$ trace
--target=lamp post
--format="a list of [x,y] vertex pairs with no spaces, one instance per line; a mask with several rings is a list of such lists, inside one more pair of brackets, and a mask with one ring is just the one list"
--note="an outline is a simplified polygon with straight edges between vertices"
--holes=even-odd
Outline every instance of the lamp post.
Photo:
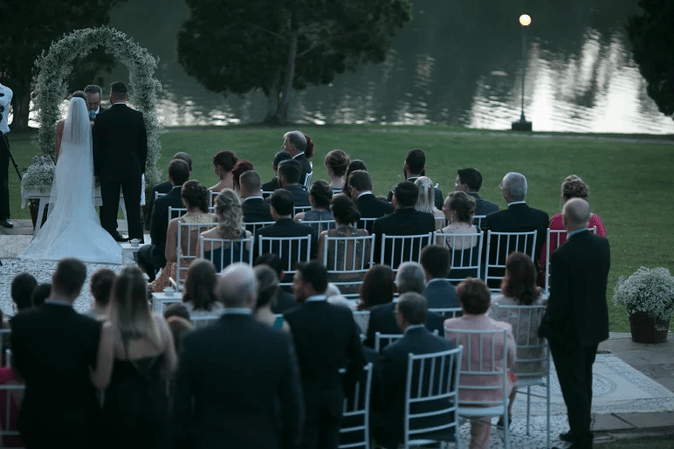
[[526,122],[524,111],[524,92],[525,82],[526,60],[526,29],[531,23],[531,17],[527,14],[523,14],[518,18],[522,29],[522,67],[521,90],[521,115],[519,120],[512,123],[512,130],[523,131],[532,131],[532,123],[527,121]]

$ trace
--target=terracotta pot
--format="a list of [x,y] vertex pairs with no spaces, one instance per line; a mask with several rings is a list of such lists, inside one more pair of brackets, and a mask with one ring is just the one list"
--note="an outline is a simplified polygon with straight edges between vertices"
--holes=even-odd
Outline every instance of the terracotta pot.
[[629,315],[629,319],[631,331],[632,339],[634,342],[645,343],[658,343],[666,341],[670,322],[671,319],[663,320],[653,317],[649,314],[644,312],[639,312]]

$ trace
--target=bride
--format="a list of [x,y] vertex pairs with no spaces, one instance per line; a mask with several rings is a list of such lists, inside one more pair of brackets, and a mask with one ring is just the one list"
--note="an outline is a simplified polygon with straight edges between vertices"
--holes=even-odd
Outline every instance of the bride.
[[121,247],[101,226],[94,205],[94,187],[92,141],[91,126],[85,100],[77,95],[71,99],[67,116],[64,123],[59,153],[52,186],[48,219],[36,233],[33,239],[18,257],[28,259],[38,259],[57,260],[67,257],[75,257],[86,262],[121,264]]

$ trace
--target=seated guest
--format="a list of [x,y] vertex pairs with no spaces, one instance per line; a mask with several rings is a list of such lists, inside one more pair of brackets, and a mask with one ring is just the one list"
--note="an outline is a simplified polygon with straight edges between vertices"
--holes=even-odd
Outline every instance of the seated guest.
[[[407,152],[403,168],[403,174],[406,181],[415,182],[420,177],[425,175],[425,154],[421,149],[415,148]],[[443,205],[443,196],[441,191],[438,187],[434,187],[434,203],[436,208],[441,209]],[[391,202],[394,194],[394,190],[391,190],[388,195],[387,201]]]
[[194,329],[194,327],[190,319],[190,315],[186,307],[183,303],[173,303],[166,308],[163,314],[173,338],[175,350],[178,355],[182,352],[182,339],[184,334]]
[[[356,204],[362,218],[378,218],[388,214],[393,213],[394,209],[393,205],[388,202],[377,199],[372,192],[373,188],[371,178],[369,173],[363,170],[356,170],[349,175],[348,182],[348,186],[350,190],[350,196]],[[367,231],[371,231],[371,227]]]
[[367,168],[364,162],[357,159],[350,162],[348,166],[344,178],[345,182],[341,193],[351,198],[355,201],[355,199],[352,195],[351,192],[349,179],[352,172],[358,170],[366,171],[367,173]]
[[[369,311],[374,307],[379,305],[391,303],[393,300],[395,289],[394,274],[390,267],[383,265],[375,265],[366,272],[359,290],[359,300],[357,307],[357,311]],[[360,315],[356,320],[362,335],[367,335],[370,315]]]
[[[290,335],[255,320],[252,316],[257,290],[257,281],[253,269],[246,264],[236,263],[225,268],[218,285],[217,297],[226,307],[224,315],[214,323],[185,335],[177,374],[173,412],[173,434],[171,438],[174,447],[214,448],[219,447],[244,448],[297,448],[301,439],[303,414],[303,399],[298,368]],[[230,361],[236,361],[235,368]]]
[[[379,260],[381,256],[382,234],[389,236],[416,235],[435,232],[435,220],[432,214],[415,210],[415,206],[418,198],[418,187],[411,181],[402,181],[395,187],[392,203],[395,208],[395,212],[377,219],[374,223],[373,230],[375,237],[375,261],[380,263],[393,262],[392,268],[396,269],[399,262],[419,260],[419,253],[417,244],[412,248],[408,246],[397,245],[395,254],[389,242],[384,249],[384,260]],[[426,245],[432,243],[428,241]]]
[[[480,232],[479,228],[473,224],[475,205],[475,200],[462,191],[449,193],[445,202],[444,213],[450,224],[439,231],[444,234],[475,234]],[[481,256],[478,252],[479,236],[458,235],[445,237],[444,243],[451,252],[451,260],[456,267],[452,267],[449,277],[455,279],[480,276],[476,269],[469,269],[459,268],[463,266],[476,266]]]
[[96,271],[92,276],[90,282],[91,296],[95,299],[86,313],[84,314],[94,319],[105,319],[108,314],[108,307],[110,300],[111,291],[117,275],[111,270],[103,268]]
[[478,193],[482,185],[482,175],[476,168],[466,168],[457,170],[457,176],[455,182],[455,191],[461,191],[472,197],[475,201],[475,215],[484,216],[499,210],[498,205],[481,197]]
[[251,161],[247,160],[239,160],[232,169],[233,185],[232,189],[239,194],[240,192],[240,176],[247,171],[255,170]]
[[32,294],[37,285],[37,281],[34,276],[27,272],[23,272],[15,275],[11,283],[11,297],[16,307],[17,312],[24,310],[31,309],[33,306],[31,299]]
[[258,283],[257,296],[257,300],[254,312],[254,316],[257,321],[264,323],[275,328],[289,332],[290,328],[284,320],[283,316],[276,316],[272,311],[272,307],[277,296],[279,288],[279,279],[273,269],[266,265],[259,265],[254,268]]
[[294,161],[284,161],[279,164],[278,173],[278,178],[279,188],[282,188],[288,191],[292,194],[294,201],[294,206],[310,206],[309,194],[303,185],[297,184],[300,177],[301,168],[298,162]]
[[415,208],[418,211],[431,213],[434,216],[436,224],[435,229],[438,230],[442,228],[445,216],[445,213],[434,206],[434,189],[432,180],[426,176],[422,176],[413,181],[419,190],[418,199]]
[[[409,292],[401,295],[396,305],[395,319],[404,336],[399,340],[389,345],[383,350],[381,358],[375,364],[373,378],[372,406],[373,410],[372,423],[373,436],[379,446],[389,449],[396,449],[404,439],[405,393],[409,354],[430,354],[454,349],[452,343],[442,337],[431,334],[425,326],[427,309],[425,297],[416,293]],[[450,413],[415,420],[410,423],[410,428],[439,426],[454,420]],[[441,433],[427,435],[442,440],[454,440],[454,429]],[[415,409],[415,412],[432,412],[447,406],[440,401],[435,409],[432,404],[427,403],[423,404],[424,410]],[[449,370],[447,370],[444,376],[449,376]],[[413,380],[412,385],[419,383]],[[414,376],[420,376],[417,371]]]
[[[272,168],[274,172],[274,178],[270,181],[262,185],[262,192],[272,192],[279,188],[277,173],[279,164],[283,161],[292,159],[292,156],[288,152],[284,151],[280,151],[275,154],[272,164]],[[271,193],[267,194],[264,194],[267,198]]]
[[[300,173],[298,177],[299,184],[303,186],[307,186],[311,180],[306,178],[311,175],[313,171],[310,160],[312,158],[314,150],[314,144],[308,136],[298,131],[291,131],[284,134],[283,143],[283,149],[288,152],[299,165],[300,169]],[[279,187],[283,187],[280,183]]]
[[188,312],[192,317],[196,311],[203,314],[213,314],[220,315],[224,310],[223,305],[217,301],[215,294],[215,289],[217,281],[217,276],[215,268],[210,261],[202,259],[196,259],[191,263],[186,275],[182,299],[185,306]]
[[227,150],[223,150],[214,155],[212,159],[214,172],[218,176],[219,180],[217,184],[208,188],[209,191],[218,192],[222,191],[225,188],[234,188],[234,177],[232,173],[232,170],[238,161],[238,158],[234,152]]
[[447,278],[450,271],[450,256],[449,252],[446,248],[436,245],[432,245],[424,248],[421,253],[421,264],[423,268],[427,282],[422,294],[426,299],[429,308],[460,308],[454,287]]
[[51,287],[52,287],[51,283],[39,283],[35,288],[32,293],[31,297],[31,301],[34,307],[38,307],[42,305],[48,299],[51,292]]
[[261,191],[261,182],[259,174],[251,170],[242,174],[239,179],[240,187],[240,196],[242,205],[243,219],[244,223],[255,222],[269,222],[273,221],[270,212],[270,207],[268,202],[264,201]]
[[201,233],[201,237],[217,239],[227,239],[232,242],[216,242],[204,241],[203,246],[205,259],[212,261],[218,273],[232,262],[248,262],[250,255],[250,243],[246,243],[244,248],[241,247],[240,239],[251,238],[252,234],[244,228],[242,207],[238,195],[231,189],[223,189],[215,199],[215,219],[217,226]]
[[[504,343],[502,334],[496,334],[490,339],[484,339],[484,347],[479,345],[477,337],[473,338],[472,353],[465,353],[462,359],[462,370],[479,370],[483,366],[491,366],[495,370],[502,370],[504,365],[509,368],[513,366],[516,356],[516,344],[513,336],[511,324],[493,320],[486,315],[490,305],[490,292],[485,283],[480,279],[469,278],[457,285],[457,295],[463,311],[463,316],[445,320],[444,325],[447,339],[458,345],[463,345],[465,352],[469,347],[466,333],[458,336],[451,330],[500,330],[507,329],[507,356],[503,352]],[[468,404],[472,401],[498,401],[503,400],[500,389],[480,390],[465,388],[473,386],[495,386],[502,385],[502,375],[482,375],[462,376],[459,385],[459,401]],[[471,422],[471,435],[470,448],[483,449],[488,447],[491,430],[491,421],[480,418],[473,418]],[[506,394],[510,395],[513,385],[509,376]]]
[[[154,205],[155,198],[160,194],[164,195],[171,191],[173,185],[169,179],[167,181],[157,184],[152,188],[147,208],[146,214],[144,218],[147,230],[150,229],[151,216]],[[172,160],[179,159],[184,161],[188,164],[190,176],[192,171],[192,159],[186,152],[178,152],[173,156]]]
[[[280,314],[288,310],[297,306],[298,304],[295,300],[294,295],[290,291],[280,288],[277,291],[276,296],[271,301],[271,310],[273,314]],[[261,265],[265,265],[271,268],[275,273],[278,279],[284,279],[285,275],[281,261],[278,255],[270,253],[266,253],[257,257],[254,262],[254,267]]]
[[208,211],[207,198],[207,189],[195,180],[185,181],[181,188],[182,205],[187,209],[183,216],[173,219],[168,223],[164,256],[167,263],[157,278],[149,284],[149,289],[154,292],[161,292],[171,285],[170,279],[176,279],[178,250],[181,254],[196,256],[198,251],[198,233],[190,236],[185,233],[181,238],[181,248],[177,249],[178,241],[179,223],[213,223],[213,215]]
[[350,162],[349,154],[340,149],[336,149],[329,152],[325,157],[324,162],[327,173],[331,180],[330,187],[333,191],[333,194],[337,194],[341,193],[345,183],[345,175]]
[[[333,220],[333,215],[330,210],[330,202],[333,196],[332,190],[326,181],[322,180],[316,180],[313,184],[309,193],[309,201],[311,205],[311,209],[305,212],[300,212],[294,216],[294,221],[298,222],[307,221],[318,221]],[[319,233],[319,228],[317,224],[312,225]]]

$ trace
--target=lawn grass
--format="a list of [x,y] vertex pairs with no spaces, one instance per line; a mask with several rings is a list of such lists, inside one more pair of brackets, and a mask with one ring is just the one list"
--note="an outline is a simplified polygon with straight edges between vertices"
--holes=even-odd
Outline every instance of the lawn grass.
[[[439,184],[444,194],[453,189],[457,168],[477,167],[485,180],[480,194],[505,208],[498,186],[507,171],[519,171],[527,177],[529,186],[528,203],[551,214],[558,213],[561,205],[559,194],[562,179],[569,174],[579,175],[590,187],[590,199],[593,209],[604,221],[612,249],[612,265],[609,282],[609,312],[612,331],[629,331],[627,314],[623,309],[613,306],[611,299],[615,281],[621,276],[627,276],[641,266],[674,268],[673,242],[674,194],[674,145],[662,144],[667,139],[659,136],[600,136],[596,139],[568,134],[520,134],[471,131],[449,127],[342,126],[304,126],[300,128],[315,140],[314,179],[327,178],[322,162],[326,152],[339,147],[355,158],[365,160],[375,185],[374,193],[383,195],[402,178],[402,166],[406,152],[413,147],[424,149],[427,157],[426,174]],[[218,181],[212,170],[211,158],[218,150],[231,149],[240,157],[251,160],[265,182],[272,177],[271,160],[274,153],[280,150],[283,133],[290,128],[252,126],[233,127],[173,128],[161,137],[162,153],[159,168],[165,174],[170,157],[177,151],[186,151],[195,159],[193,177],[209,187]],[[20,168],[26,168],[36,150],[29,137],[18,135],[11,140],[14,155]],[[28,209],[20,209],[20,191],[17,177],[10,171],[10,190],[13,218],[28,218]]]

